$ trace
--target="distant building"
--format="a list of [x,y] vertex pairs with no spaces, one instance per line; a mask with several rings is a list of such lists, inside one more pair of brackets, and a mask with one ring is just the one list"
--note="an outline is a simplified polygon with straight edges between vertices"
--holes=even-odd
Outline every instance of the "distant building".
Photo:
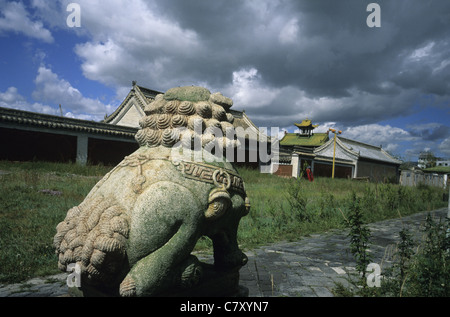
[[313,125],[309,119],[305,119],[299,124],[295,123],[294,125],[301,131],[298,133],[286,133],[280,141],[280,145],[288,152],[297,151],[311,151],[316,148],[324,144],[328,139],[328,133],[313,133],[313,130],[319,125]]
[[[279,165],[277,166],[275,174],[280,176],[291,177],[297,174],[293,169],[292,158],[295,153],[304,153],[313,154],[314,149],[326,143],[329,139],[327,133],[314,133],[313,130],[319,125],[313,125],[310,119],[306,119],[299,123],[293,124],[301,131],[298,133],[286,133],[280,141],[279,156]],[[299,163],[307,162],[305,160]]]
[[[305,120],[300,124],[294,124],[300,129],[300,133],[287,133],[280,141],[280,164],[278,170],[275,174],[282,176],[298,177],[307,166],[310,166],[315,177],[331,177],[332,173],[332,169],[334,148],[334,138],[329,138],[327,133],[314,133],[313,131],[318,125],[312,125],[311,120]],[[336,139],[335,162],[335,178],[360,178],[364,177],[374,181],[380,181],[393,178],[397,179],[399,175],[399,167],[401,162],[379,147],[337,136]]]
[[436,163],[436,167],[441,167],[439,166],[445,167],[450,166],[450,160],[437,160]]
[[418,167],[422,169],[433,167],[435,166],[437,158],[429,151],[424,151],[419,154],[418,161]]
[[446,167],[440,166],[441,167],[436,167],[424,169],[405,169],[401,171],[400,180],[400,184],[407,186],[417,186],[421,184],[424,185],[440,187],[446,189],[448,185],[450,178],[449,179],[450,171],[450,167]]

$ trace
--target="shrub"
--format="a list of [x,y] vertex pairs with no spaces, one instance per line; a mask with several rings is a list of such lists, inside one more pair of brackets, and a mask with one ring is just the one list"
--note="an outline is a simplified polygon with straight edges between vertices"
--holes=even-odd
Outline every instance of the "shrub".
[[400,240],[396,254],[396,261],[383,273],[380,288],[367,288],[364,278],[365,263],[363,243],[367,237],[359,228],[361,224],[357,211],[353,216],[353,220],[350,231],[352,232],[350,246],[357,262],[357,268],[361,278],[356,280],[349,278],[350,287],[344,287],[341,283],[337,283],[334,291],[337,296],[355,296],[424,297],[450,297],[450,250],[449,219],[434,221],[430,214],[426,218],[424,229],[424,240],[420,242],[416,253],[414,249],[416,244],[413,240],[410,232],[404,228],[399,232]]
[[292,213],[297,220],[301,222],[305,221],[307,222],[311,222],[313,218],[312,214],[308,212],[307,207],[308,200],[305,194],[305,191],[302,185],[302,178],[297,178],[293,185],[287,187],[286,191],[287,193],[286,198],[290,206]]
[[450,251],[449,220],[435,222],[429,214],[425,224],[425,241],[416,256],[412,265],[408,270],[409,277],[407,277],[405,295],[408,296],[445,297],[450,296]]
[[347,224],[349,228],[350,248],[351,252],[355,258],[356,262],[356,269],[361,275],[364,280],[367,265],[371,262],[371,257],[368,251],[370,236],[370,231],[364,222],[363,217],[363,213],[361,209],[360,203],[360,199],[356,197],[356,193],[352,193],[352,200],[349,209]]

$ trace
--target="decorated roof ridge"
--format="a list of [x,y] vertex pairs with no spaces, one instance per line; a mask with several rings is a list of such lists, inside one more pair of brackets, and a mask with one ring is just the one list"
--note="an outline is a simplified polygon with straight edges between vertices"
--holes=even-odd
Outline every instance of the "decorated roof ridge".
[[361,145],[363,145],[371,147],[378,149],[382,149],[382,146],[378,146],[364,142],[347,138],[341,136],[337,136],[337,138],[343,140],[341,141],[355,143]]
[[[383,147],[373,145],[355,140],[350,139],[341,137],[342,136],[336,136],[336,143],[340,145],[343,150],[357,157],[361,157],[370,159],[378,161],[390,162],[391,163],[399,164],[402,162],[395,158],[382,148]],[[381,158],[371,155],[374,152],[367,153],[361,153],[361,149],[362,147],[364,152],[364,148],[368,148],[376,151],[385,156]],[[314,153],[318,153],[335,141],[333,139],[329,139],[326,143],[315,149],[314,148]],[[360,149],[355,149],[348,145],[353,144],[356,146],[360,146]]]
[[236,128],[240,127],[245,130],[249,128],[252,132],[252,136],[245,134],[245,138],[252,138],[258,141],[264,141],[271,142],[275,141],[276,138],[268,135],[260,130],[255,124],[248,116],[245,111],[236,110],[232,109],[229,109],[226,111],[233,115],[235,119],[233,124]]
[[396,161],[401,162],[401,161],[392,156],[392,155],[382,148],[382,146],[378,146],[367,143],[342,137],[337,136],[338,140],[339,138],[344,142],[354,143],[358,145],[362,145],[368,147],[370,147],[381,151],[387,156],[392,159]]
[[[155,100],[157,95],[163,95],[167,100],[167,92],[172,93],[184,87],[176,87],[168,90],[166,93],[154,90],[138,85],[135,80],[132,83],[132,88],[126,97],[119,106],[119,107],[115,109],[113,113],[105,117],[101,122],[114,125],[114,123],[124,112],[128,111],[127,107],[130,107],[130,101],[133,97],[138,104],[138,105],[144,112],[146,106]],[[219,104],[230,103],[230,104],[225,105],[226,112],[228,112],[235,118],[234,123],[234,127],[241,127],[244,129],[250,128],[251,132],[250,135],[246,134],[245,139],[268,140],[268,142],[273,142],[272,138],[261,131],[247,115],[243,109],[243,111],[232,109],[232,100],[223,96],[220,92],[212,93],[211,94],[208,89],[208,95],[212,96]],[[202,87],[196,87],[198,88],[207,89]],[[194,87],[192,86],[184,86],[187,87]],[[168,99],[171,99],[170,95]]]
[[328,134],[326,133],[315,133],[311,135],[303,136],[301,134],[295,133],[286,133],[280,141],[280,145],[291,146],[320,146],[327,142],[328,138]]
[[[342,149],[346,152],[357,157],[361,154],[351,148],[347,147],[343,142],[339,136],[336,136],[336,143],[339,144]],[[321,151],[329,146],[329,145],[334,143],[334,138],[330,138],[329,140],[319,147],[315,149],[314,148],[314,153],[320,152]]]
[[127,105],[129,100],[133,97],[137,97],[137,100],[141,109],[144,110],[144,109],[148,102],[155,98],[157,94],[162,94],[164,93],[137,85],[134,80],[132,83],[132,88],[120,105],[110,115],[106,115],[102,122],[109,123],[115,119]]
[[18,124],[32,125],[45,127],[53,129],[64,129],[96,133],[105,134],[110,134],[124,136],[134,136],[137,130],[136,128],[112,125],[104,122],[98,122],[91,120],[86,120],[39,113],[22,110],[0,107],[0,121],[14,122]]
[[229,112],[236,118],[243,118],[243,116],[245,112],[246,111],[241,111],[233,109],[229,109],[228,112]]
[[153,98],[153,99],[159,94],[163,94],[163,92],[158,91],[147,88],[139,85],[135,85],[146,98]]
[[110,115],[106,114],[104,118],[101,122],[109,123],[110,122],[116,118],[122,110],[127,104],[129,99],[131,99],[135,94],[134,90],[132,89],[127,95],[125,99],[123,101]]
[[313,125],[311,120],[307,118],[305,119],[300,123],[295,123],[293,124],[299,128],[309,128],[307,127],[315,128],[319,126],[317,123],[317,125]]

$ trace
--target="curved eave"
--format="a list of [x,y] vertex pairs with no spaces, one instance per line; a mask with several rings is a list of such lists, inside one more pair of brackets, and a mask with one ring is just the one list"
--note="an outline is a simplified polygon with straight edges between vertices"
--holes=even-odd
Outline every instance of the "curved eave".
[[126,97],[117,109],[111,114],[105,118],[102,122],[107,123],[113,124],[118,121],[119,121],[126,111],[128,111],[131,106],[130,103],[131,99],[135,99],[137,105],[140,112],[141,110],[143,115],[145,107],[156,95],[162,93],[157,91],[156,91],[135,85],[130,91]]
[[94,134],[112,135],[129,138],[133,137],[138,130],[135,128],[111,125],[106,123],[72,118],[61,117],[18,110],[5,108],[0,108],[0,122],[11,123],[18,125],[25,126],[41,127],[42,128],[60,130],[67,130],[85,133]]
[[[380,158],[362,156],[360,153],[350,149],[337,137],[336,140],[336,144],[345,152],[353,156],[358,159],[363,159],[382,163],[387,164],[400,165],[402,162],[392,157],[391,155],[381,148],[359,142],[352,140],[351,141],[357,143],[361,145],[370,147],[376,149],[382,153],[387,159],[378,159]],[[315,149],[314,152],[317,156],[321,154],[318,154],[329,146],[333,146],[334,138],[329,138],[331,139],[321,146]]]

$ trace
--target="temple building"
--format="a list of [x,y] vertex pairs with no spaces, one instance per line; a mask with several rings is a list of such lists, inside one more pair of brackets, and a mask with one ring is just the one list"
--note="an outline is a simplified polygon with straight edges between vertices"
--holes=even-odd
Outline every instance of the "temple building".
[[[139,128],[139,120],[145,115],[144,110],[146,105],[154,100],[157,95],[163,93],[137,85],[133,80],[131,90],[123,101],[113,113],[107,116],[100,122],[58,116],[0,107],[0,145],[2,149],[0,153],[0,159],[22,161],[36,160],[66,162],[71,162],[112,165],[116,165],[126,156],[138,149],[138,145],[134,137]],[[243,111],[231,110],[228,111],[234,116],[233,124],[235,128],[240,127],[246,134],[242,136],[245,141],[245,160],[241,164],[253,167],[259,167],[259,154],[257,150],[261,139],[266,138]]]
[[[138,129],[140,119],[145,116],[144,109],[146,105],[154,100],[157,94],[163,93],[137,85],[136,81],[132,81],[132,88],[127,96],[118,108],[111,114],[105,117],[103,122],[114,125],[132,127]],[[246,131],[240,136],[246,144],[242,144],[245,152],[245,158],[242,163],[237,156],[237,150],[234,154],[234,161],[236,165],[244,165],[248,167],[258,168],[261,167],[260,158],[259,147],[263,140],[271,140],[259,130],[257,126],[251,121],[244,111],[239,111],[232,108],[228,110],[233,116],[233,125],[238,135],[240,131]]]
[[315,148],[324,144],[328,139],[328,133],[314,133],[313,130],[319,126],[317,125],[313,125],[310,119],[306,119],[299,124],[295,123],[294,125],[300,130],[300,132],[294,133],[286,133],[280,141],[280,145],[285,149],[285,153],[290,153],[293,151],[305,151],[310,152]]
[[118,108],[110,115],[106,115],[102,122],[114,125],[125,126],[131,127],[136,129],[140,128],[139,124],[139,120],[145,115],[144,110],[146,105],[154,100],[157,95],[163,93],[158,91],[153,90],[140,86],[139,87],[135,81],[133,81],[131,90],[126,97],[122,102]]
[[301,131],[297,133],[286,133],[280,141],[280,161],[277,172],[275,174],[288,177],[299,177],[303,173],[307,166],[310,166],[315,177],[331,177],[332,173],[333,159],[333,155],[335,155],[335,178],[366,178],[372,181],[398,180],[399,174],[399,169],[401,162],[392,156],[380,147],[349,139],[340,136],[336,136],[336,147],[334,151],[334,136],[329,137],[327,133],[314,133],[314,129],[319,125],[313,125],[309,119],[294,125]]
[[0,107],[0,145],[2,149],[0,153],[0,160],[21,161],[28,161],[32,160],[58,162],[77,162],[85,165],[88,161],[92,164],[114,165],[122,160],[124,156],[128,155],[138,148],[137,143],[133,137],[138,129],[124,126],[113,125],[105,123],[71,118]]
[[320,125],[313,125],[311,121],[312,120],[306,119],[299,124],[295,123],[294,125],[302,132],[297,135],[300,137],[311,137],[313,134],[313,130]]
[[[310,119],[306,119],[299,123],[293,124],[298,128],[300,132],[286,133],[280,141],[279,156],[279,166],[273,170],[277,170],[274,174],[281,176],[290,177],[298,175],[298,170],[297,172],[293,170],[292,159],[293,155],[297,153],[307,153],[308,155],[313,153],[314,149],[324,144],[328,141],[328,133],[314,133],[313,130],[319,126],[317,125],[313,125]],[[304,165],[306,161],[301,162]]]

